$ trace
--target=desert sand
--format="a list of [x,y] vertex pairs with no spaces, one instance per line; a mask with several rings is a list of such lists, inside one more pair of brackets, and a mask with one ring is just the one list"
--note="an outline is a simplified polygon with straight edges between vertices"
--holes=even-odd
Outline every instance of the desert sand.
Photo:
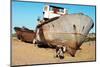
[[19,40],[15,37],[13,37],[12,40],[12,55],[11,53],[12,57],[12,66],[17,65],[26,65],[35,64],[39,64],[54,63],[60,63],[67,62],[65,63],[72,62],[87,61],[93,61],[97,60],[94,58],[96,57],[95,54],[95,41],[84,42],[81,47],[81,50],[78,50],[75,55],[75,57],[71,57],[66,51],[65,55],[64,53],[65,57],[64,59],[60,59],[55,57],[55,49],[47,48],[40,48],[36,46],[33,44],[23,42]]

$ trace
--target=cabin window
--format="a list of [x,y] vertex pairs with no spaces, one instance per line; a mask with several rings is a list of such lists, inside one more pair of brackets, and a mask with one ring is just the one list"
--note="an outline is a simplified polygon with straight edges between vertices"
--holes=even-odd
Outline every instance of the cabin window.
[[55,8],[53,9],[54,13],[56,13],[60,10],[57,8]]
[[44,9],[46,12],[48,8],[46,5]]
[[53,11],[53,7],[51,7],[50,6],[49,11]]
[[64,13],[64,8],[56,7],[50,6],[49,11],[53,11],[54,13],[58,13],[59,12]]
[[58,9],[60,10],[58,11],[63,13],[65,11],[62,9]]

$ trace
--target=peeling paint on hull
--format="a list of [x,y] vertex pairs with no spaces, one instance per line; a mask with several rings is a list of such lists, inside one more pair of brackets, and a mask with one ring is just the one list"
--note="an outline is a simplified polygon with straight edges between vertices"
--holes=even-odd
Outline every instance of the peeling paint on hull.
[[93,23],[92,19],[89,17],[83,14],[68,14],[70,15],[66,15],[59,17],[59,18],[48,23],[46,23],[39,28],[39,30],[38,37],[40,38],[36,38],[41,42],[42,42],[46,43],[50,45],[61,45],[67,47],[68,51],[72,56],[75,55],[76,50],[79,49],[83,42],[84,42],[85,38],[89,32],[93,27],[94,24]]

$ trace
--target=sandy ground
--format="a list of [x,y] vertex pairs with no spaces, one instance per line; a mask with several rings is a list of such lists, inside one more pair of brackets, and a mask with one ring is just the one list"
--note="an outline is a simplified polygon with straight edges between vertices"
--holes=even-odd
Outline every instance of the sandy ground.
[[81,47],[81,50],[78,50],[75,56],[76,57],[72,57],[67,53],[63,54],[66,56],[64,57],[66,58],[62,59],[55,58],[55,49],[47,48],[41,48],[37,47],[33,44],[29,44],[29,43],[22,42],[14,37],[12,39],[12,65],[23,65],[38,64],[53,63],[69,62],[86,61],[95,61],[95,41],[87,42],[83,43]]

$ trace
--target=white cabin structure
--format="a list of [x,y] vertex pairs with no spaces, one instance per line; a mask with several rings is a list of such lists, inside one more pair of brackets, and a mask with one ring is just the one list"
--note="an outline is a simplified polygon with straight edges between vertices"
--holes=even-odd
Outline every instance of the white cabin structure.
[[44,20],[50,19],[56,17],[58,17],[62,15],[67,14],[67,10],[65,8],[53,6],[51,5],[45,5],[44,9],[43,10],[43,16]]

